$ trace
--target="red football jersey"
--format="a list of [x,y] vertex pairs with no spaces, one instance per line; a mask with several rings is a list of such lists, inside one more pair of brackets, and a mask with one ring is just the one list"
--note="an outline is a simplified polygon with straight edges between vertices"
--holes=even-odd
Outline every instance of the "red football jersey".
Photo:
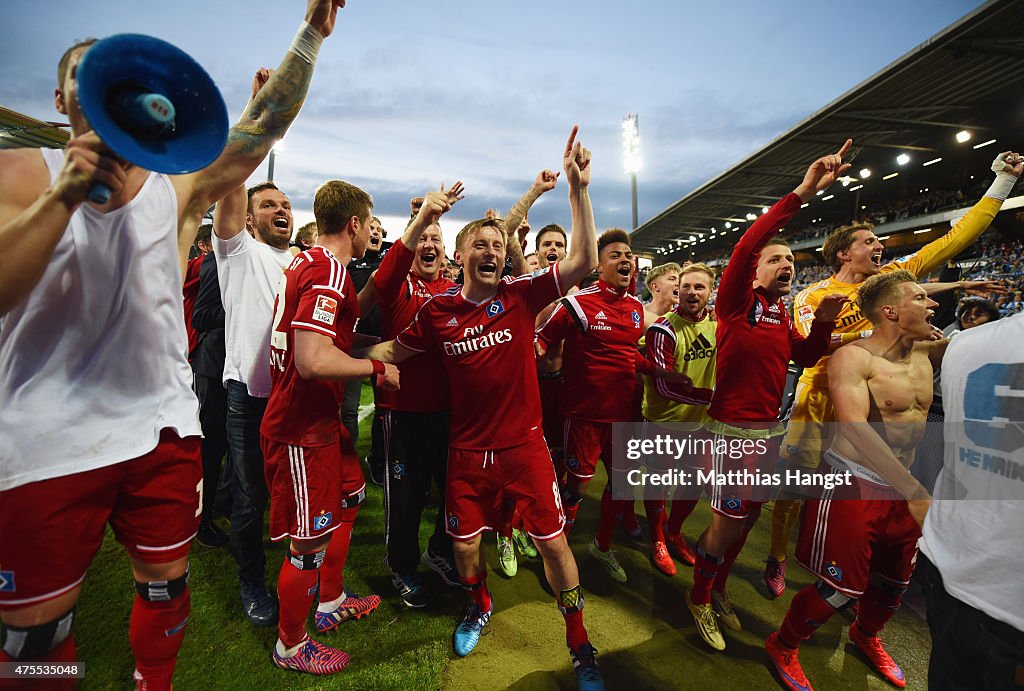
[[201,265],[205,255],[200,255],[190,260],[187,264],[183,287],[184,319],[188,341],[188,356],[191,360],[191,355],[198,344],[199,336],[198,332],[193,328],[191,323],[192,315],[198,294],[200,278],[199,273]]
[[[418,310],[432,297],[448,290],[456,285],[453,281],[439,276],[435,281],[427,282],[410,271],[415,254],[400,241],[394,244],[386,254],[373,279],[378,302],[381,312],[381,340],[392,340],[412,323]],[[397,391],[378,390],[376,406],[408,412],[431,412],[448,410],[451,406],[451,397],[439,350],[433,350],[408,359],[399,365],[401,388]]]
[[637,350],[637,343],[644,333],[643,304],[629,292],[621,293],[608,283],[599,280],[596,284],[561,300],[549,319],[536,333],[546,348],[564,339],[562,374],[564,383],[560,396],[560,412],[564,415],[595,422],[624,422],[632,419],[632,401],[635,390],[637,365],[646,366],[646,361]]
[[800,208],[801,199],[791,192],[757,219],[737,242],[719,285],[715,307],[718,321],[716,335],[718,349],[715,392],[707,414],[716,421],[743,428],[769,428],[777,426],[789,361],[804,367],[812,367],[828,348],[832,325],[815,322],[807,339],[799,334],[781,299],[770,302],[763,288],[752,288],[761,249]]
[[322,380],[307,380],[300,377],[293,360],[295,329],[308,330],[330,337],[338,349],[346,352],[350,349],[359,312],[357,297],[353,282],[346,268],[325,248],[317,246],[296,256],[282,275],[276,300],[271,335],[271,390],[261,427],[262,435],[277,442],[308,447],[322,446],[337,442],[340,437],[340,408],[343,397],[344,383]]
[[471,302],[457,286],[431,299],[420,309],[411,325],[396,338],[400,345],[417,352],[438,351],[448,376],[452,400],[450,447],[471,450],[496,450],[520,445],[541,434],[541,411],[534,356],[534,326],[537,313],[563,294],[556,265],[538,274],[502,279],[494,296],[479,302]]

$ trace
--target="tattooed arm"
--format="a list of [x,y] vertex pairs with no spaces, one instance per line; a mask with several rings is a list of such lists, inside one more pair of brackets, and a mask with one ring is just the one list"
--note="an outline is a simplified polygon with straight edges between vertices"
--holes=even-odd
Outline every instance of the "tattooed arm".
[[506,227],[508,235],[508,255],[512,261],[515,275],[521,275],[529,272],[517,234],[518,230],[525,220],[531,207],[542,194],[555,188],[559,173],[544,169],[537,177],[531,187],[517,202],[512,208],[506,218]]
[[218,200],[243,183],[263,160],[277,141],[281,139],[295,118],[305,98],[313,72],[316,47],[309,47],[333,32],[338,10],[345,5],[345,0],[307,0],[306,23],[306,41],[300,44],[298,38],[289,49],[280,65],[249,105],[238,122],[230,130],[226,146],[219,158],[207,168],[192,174],[172,177],[179,203],[179,243],[189,241],[182,238],[182,220],[189,218],[198,208],[205,212],[212,202]]

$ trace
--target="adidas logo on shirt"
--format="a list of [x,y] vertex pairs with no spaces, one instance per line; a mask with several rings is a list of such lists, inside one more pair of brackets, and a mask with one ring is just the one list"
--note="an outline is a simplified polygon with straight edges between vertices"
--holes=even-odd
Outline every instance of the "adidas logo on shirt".
[[700,333],[684,354],[683,360],[686,362],[697,359],[711,358],[714,352],[714,347],[704,334]]
[[456,318],[454,316],[447,322],[446,326],[453,327],[458,326],[458,322]]
[[595,315],[595,319],[602,320],[607,320],[607,317],[603,311],[600,311]]

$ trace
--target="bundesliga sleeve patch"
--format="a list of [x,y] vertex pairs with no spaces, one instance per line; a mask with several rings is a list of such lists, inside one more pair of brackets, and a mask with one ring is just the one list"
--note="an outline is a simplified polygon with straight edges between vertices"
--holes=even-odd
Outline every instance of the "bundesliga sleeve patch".
[[312,317],[315,320],[331,326],[333,326],[336,320],[338,304],[337,300],[328,296],[322,295],[317,297],[316,303]]
[[812,307],[806,305],[798,308],[798,318],[801,323],[804,322],[809,321],[814,319],[814,311]]

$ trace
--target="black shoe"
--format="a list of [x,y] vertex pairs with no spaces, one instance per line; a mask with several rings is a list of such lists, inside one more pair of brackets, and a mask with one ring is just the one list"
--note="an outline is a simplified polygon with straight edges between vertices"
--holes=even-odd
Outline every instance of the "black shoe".
[[385,482],[385,468],[383,463],[377,462],[372,455],[368,455],[365,460],[369,469],[371,481],[374,484],[378,486],[383,486]]
[[228,535],[218,526],[214,523],[201,523],[198,530],[195,538],[198,543],[207,547],[216,548],[224,547],[228,543],[229,539]]
[[262,583],[256,584],[243,582],[240,587],[241,598],[246,617],[256,626],[265,627],[277,626],[278,621],[279,608],[277,601],[274,597]]
[[413,608],[422,608],[429,604],[431,600],[431,595],[416,572],[412,572],[403,576],[393,572],[392,577],[392,582],[406,606]]

